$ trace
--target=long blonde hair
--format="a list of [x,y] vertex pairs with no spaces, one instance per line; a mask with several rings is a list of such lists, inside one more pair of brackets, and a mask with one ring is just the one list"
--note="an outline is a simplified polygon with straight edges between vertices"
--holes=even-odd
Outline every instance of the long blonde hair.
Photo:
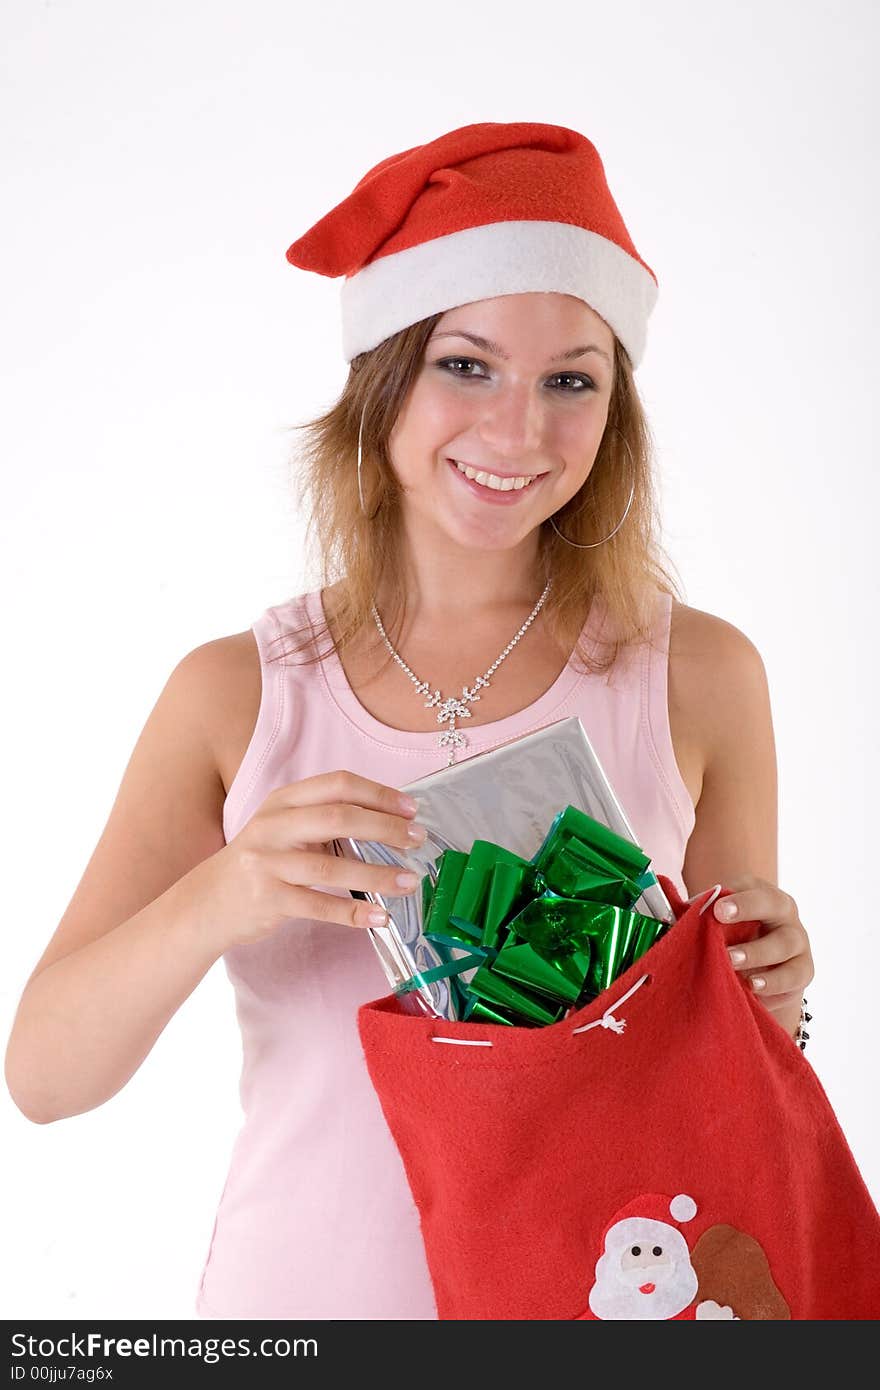
[[[320,638],[329,637],[331,651],[341,650],[363,629],[374,629],[371,608],[382,585],[384,627],[393,645],[405,622],[407,609],[402,562],[401,492],[389,455],[388,442],[393,426],[421,367],[427,342],[440,317],[439,313],[409,326],[351,361],[348,378],[336,403],[326,413],[290,429],[304,433],[305,445],[292,460],[293,482],[299,506],[307,508],[307,548],[317,542],[322,589],[340,581],[335,638],[328,625],[288,630],[278,639],[303,638],[291,649],[305,654],[302,665],[321,661],[328,652],[319,648]],[[658,520],[652,468],[653,444],[627,352],[615,337],[615,370],[607,424],[593,468],[581,489],[553,517],[566,538],[584,545],[612,532],[624,513],[632,484],[635,492],[624,526],[603,545],[581,551],[563,541],[546,521],[541,528],[539,559],[552,586],[542,609],[546,629],[564,653],[593,673],[607,671],[623,647],[650,639],[654,599],[658,589],[682,599],[682,591],[665,566],[669,563],[657,540]],[[588,648],[580,639],[586,615],[595,597],[603,599],[607,615],[602,641]],[[363,411],[362,480],[367,516],[360,506],[356,460]],[[272,661],[291,654],[288,647]]]

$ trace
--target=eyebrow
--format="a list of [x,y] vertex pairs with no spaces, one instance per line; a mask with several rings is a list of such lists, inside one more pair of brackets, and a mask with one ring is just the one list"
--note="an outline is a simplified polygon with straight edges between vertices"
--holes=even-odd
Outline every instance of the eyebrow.
[[[499,344],[475,334],[460,330],[448,330],[432,335],[431,340],[448,337],[456,337],[465,339],[478,348],[491,354],[503,360],[509,360],[509,356]],[[591,352],[597,353],[611,366],[611,360],[608,354],[598,346],[590,344],[576,347],[553,356],[548,360],[552,363],[556,362],[569,361]]]

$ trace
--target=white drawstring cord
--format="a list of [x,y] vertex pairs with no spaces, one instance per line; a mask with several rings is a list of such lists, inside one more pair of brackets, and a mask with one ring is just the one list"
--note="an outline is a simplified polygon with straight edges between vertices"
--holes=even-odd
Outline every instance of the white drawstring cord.
[[[614,1018],[614,1010],[618,1009],[651,977],[646,973],[618,1000],[606,1010],[599,1019],[572,1030],[572,1035],[584,1032],[596,1027],[603,1027],[619,1034],[623,1032],[627,1021]],[[442,1036],[433,1036],[430,1041],[449,1044],[492,1047],[492,1042],[488,1040],[476,1040],[453,1038]]]
[[[716,900],[723,890],[721,884],[716,884],[713,888],[710,895],[699,911],[698,915],[702,915]],[[701,894],[697,894],[688,900],[689,904],[693,904]]]
[[624,1032],[626,1025],[626,1020],[615,1019],[613,1011],[619,1008],[649,979],[649,975],[645,974],[618,1000],[612,1005],[596,1020],[572,1030],[572,1035],[582,1033],[596,1027],[602,1027],[619,1034]]

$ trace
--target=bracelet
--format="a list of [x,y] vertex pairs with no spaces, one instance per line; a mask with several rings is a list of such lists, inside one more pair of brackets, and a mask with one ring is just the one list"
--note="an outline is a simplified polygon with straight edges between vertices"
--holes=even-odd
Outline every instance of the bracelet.
[[812,1016],[807,1010],[807,1000],[804,996],[802,1000],[800,1016],[796,1033],[795,1032],[794,1039],[802,1051],[806,1049],[806,1042],[810,1036],[804,1025],[812,1020]]

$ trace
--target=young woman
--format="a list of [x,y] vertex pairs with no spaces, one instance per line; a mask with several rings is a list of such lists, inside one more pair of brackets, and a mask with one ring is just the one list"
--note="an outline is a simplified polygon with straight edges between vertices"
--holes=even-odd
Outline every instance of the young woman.
[[[732,961],[782,1028],[796,1037],[813,962],[795,901],[776,885],[776,768],[766,673],[753,643],[727,621],[682,604],[657,550],[648,428],[633,379],[656,294],[655,276],[634,248],[591,142],[564,127],[519,123],[470,125],[385,160],[287,252],[293,265],[345,278],[342,300],[348,379],[336,406],[310,426],[303,478],[322,561],[322,587],[266,610],[250,630],[197,647],[175,667],[134,749],[108,822],[69,907],[25,988],[7,1050],[7,1083],[21,1111],[40,1124],[83,1112],[110,1099],[141,1065],[164,1026],[220,956],[233,982],[244,1050],[241,1090],[244,1113],[196,1304],[203,1317],[433,1318],[436,1313],[414,1206],[358,1047],[356,1007],[388,990],[365,929],[374,908],[351,891],[388,897],[411,891],[391,870],[333,856],[332,839],[357,836],[404,850],[424,836],[399,786],[563,717],[579,715],[653,865],[690,896],[718,882],[735,891],[723,904],[764,928]],[[467,712],[448,718],[453,695]]]

